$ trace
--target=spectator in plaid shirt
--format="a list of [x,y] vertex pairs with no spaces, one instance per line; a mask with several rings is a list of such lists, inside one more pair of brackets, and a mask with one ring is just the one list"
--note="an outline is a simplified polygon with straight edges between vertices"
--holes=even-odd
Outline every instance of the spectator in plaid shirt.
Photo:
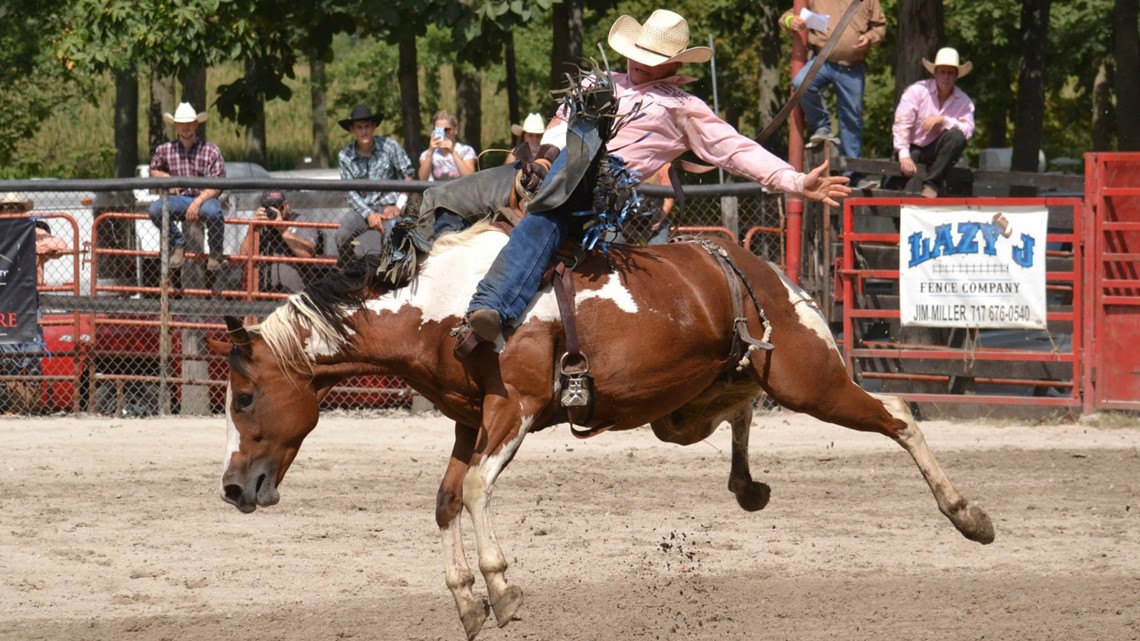
[[[208,113],[198,113],[190,103],[180,103],[174,114],[164,113],[164,121],[175,126],[178,139],[159,145],[153,154],[148,174],[153,177],[183,176],[225,178],[224,160],[220,148],[198,137],[199,124],[207,119]],[[170,268],[177,269],[183,265],[186,240],[174,221],[196,222],[203,218],[206,225],[209,250],[207,269],[212,272],[221,269],[224,263],[223,247],[224,227],[222,208],[218,198],[222,189],[171,188],[168,203],[170,222],[169,238],[170,246]],[[148,207],[149,216],[156,227],[161,227],[163,201],[159,198]]]
[[[415,170],[405,150],[394,139],[375,135],[377,126],[382,119],[381,115],[372,113],[368,106],[358,105],[351,112],[350,117],[338,121],[341,127],[353,135],[354,142],[340,151],[338,157],[341,180],[412,180]],[[336,235],[337,247],[341,254],[345,253],[347,244],[369,229],[374,229],[384,235],[387,223],[398,216],[407,196],[400,192],[363,192],[354,191],[346,193],[350,209],[342,220]]]

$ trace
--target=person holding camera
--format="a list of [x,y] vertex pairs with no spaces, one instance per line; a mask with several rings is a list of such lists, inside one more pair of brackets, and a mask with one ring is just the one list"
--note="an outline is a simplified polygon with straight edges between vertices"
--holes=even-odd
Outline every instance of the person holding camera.
[[420,154],[418,176],[419,180],[436,181],[446,181],[475,173],[477,152],[473,148],[456,140],[457,128],[457,119],[447,111],[438,111],[433,118],[434,126],[429,148]]
[[[315,256],[317,247],[321,245],[320,229],[308,227],[287,227],[275,225],[258,226],[258,256],[288,256],[300,258],[311,258]],[[293,264],[276,262],[259,263],[259,292],[291,293],[300,291],[314,277],[312,265]],[[255,221],[298,221],[303,217],[291,209],[291,205],[282,192],[277,190],[268,190],[262,194],[259,207],[254,213]],[[253,234],[248,234],[241,247],[242,255],[250,255]]]

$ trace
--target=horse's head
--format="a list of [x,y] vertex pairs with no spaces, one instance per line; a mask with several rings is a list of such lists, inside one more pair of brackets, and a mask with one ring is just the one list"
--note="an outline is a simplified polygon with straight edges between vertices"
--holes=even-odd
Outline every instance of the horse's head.
[[212,352],[229,357],[231,368],[226,400],[227,438],[227,455],[222,480],[222,498],[244,512],[252,512],[259,506],[268,507],[279,501],[278,487],[304,439],[317,423],[319,403],[324,392],[315,387],[311,378],[291,367],[283,366],[262,337],[250,332],[235,318],[226,317],[230,341],[208,340]]

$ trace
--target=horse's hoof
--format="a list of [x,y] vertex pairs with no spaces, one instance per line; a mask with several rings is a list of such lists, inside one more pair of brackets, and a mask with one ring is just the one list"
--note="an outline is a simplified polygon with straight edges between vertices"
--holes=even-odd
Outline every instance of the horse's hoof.
[[492,605],[498,627],[504,627],[513,620],[514,616],[518,609],[523,603],[523,594],[520,588],[512,585],[507,587],[501,595],[494,602]]
[[460,614],[460,618],[466,634],[468,641],[473,641],[481,630],[488,616],[490,609],[486,599],[479,599],[478,605]]
[[761,482],[753,481],[733,490],[740,507],[746,511],[752,512],[761,510],[767,505],[770,499],[770,486]]
[[988,544],[994,541],[995,534],[992,522],[984,510],[969,502],[965,508],[951,515],[950,519],[957,529],[968,539],[983,544]]

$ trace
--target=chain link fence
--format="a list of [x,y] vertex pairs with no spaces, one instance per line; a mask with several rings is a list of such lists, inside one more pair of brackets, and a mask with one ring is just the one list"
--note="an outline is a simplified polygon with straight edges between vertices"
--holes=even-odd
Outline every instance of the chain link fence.
[[[185,222],[174,227],[184,233],[185,247],[180,265],[176,252],[165,252],[160,225],[165,191],[173,186],[211,187],[201,179],[140,179],[97,181],[0,181],[0,193],[10,192],[30,208],[9,208],[3,217],[30,217],[38,221],[37,245],[57,248],[37,256],[38,339],[0,345],[0,414],[87,413],[121,416],[222,413],[229,364],[208,350],[206,338],[224,338],[226,314],[254,324],[267,315],[286,297],[337,268],[337,232],[346,213],[346,185],[338,180],[261,177],[223,181],[221,239],[211,239],[209,225]],[[685,205],[672,211],[671,235],[718,235],[743,244],[765,259],[784,264],[784,199],[752,185],[711,185],[686,189]],[[325,397],[324,408],[384,408],[410,406],[414,395],[399,379],[383,376],[361,376],[344,381]],[[254,220],[264,190],[281,190],[288,207],[267,221]],[[353,190],[425,189],[432,183],[357,183]],[[383,238],[373,230],[357,237],[354,252],[378,251]],[[646,193],[663,197],[672,192],[650,187]],[[335,179],[335,169],[320,176]]]

